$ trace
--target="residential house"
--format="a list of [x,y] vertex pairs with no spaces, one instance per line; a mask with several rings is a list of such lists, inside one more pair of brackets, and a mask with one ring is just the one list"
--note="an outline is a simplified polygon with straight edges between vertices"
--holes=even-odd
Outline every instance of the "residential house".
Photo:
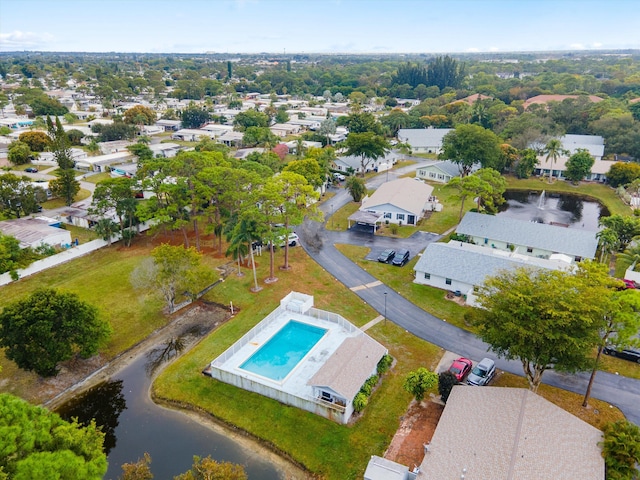
[[149,149],[153,152],[155,158],[156,157],[171,158],[176,156],[178,152],[184,149],[184,147],[178,144],[174,143],[160,143],[156,144],[152,144],[148,145]]
[[88,157],[76,162],[76,169],[98,172],[106,171],[106,167],[123,163],[129,161],[136,156],[127,150],[114,153],[103,155]]
[[11,236],[17,239],[20,244],[20,248],[35,248],[46,245],[54,247],[68,247],[71,243],[71,235],[69,231],[59,228],[60,222],[50,218],[42,217],[32,218],[27,217],[22,218],[0,221],[0,232],[4,235]]
[[163,128],[163,130],[167,132],[170,131],[172,132],[177,131],[181,128],[182,124],[181,120],[158,119],[155,124],[156,125]]
[[[579,150],[587,150],[594,159],[594,164],[589,175],[584,179],[588,180],[605,182],[606,175],[615,161],[602,160],[604,153],[604,139],[600,136],[567,134],[559,139],[562,144],[562,148],[566,153],[561,154],[554,163],[552,157],[547,158],[547,153],[542,153],[538,155],[538,162],[534,171],[534,175],[543,175],[548,176],[551,171],[554,178],[563,178],[563,174],[566,170],[566,165],[570,157]],[[544,145],[538,144],[532,146],[540,152],[544,147]]]
[[526,480],[555,479],[605,480],[605,467],[601,448],[602,432],[528,389],[497,387],[476,388],[458,385],[453,387],[445,408],[420,466],[417,480],[446,480],[455,478],[503,480],[513,479]]
[[243,132],[232,131],[228,131],[218,137],[217,141],[230,147],[234,146],[238,146],[242,145],[242,141],[244,136]]
[[548,259],[529,256],[518,253],[485,247],[458,241],[451,241],[447,243],[432,243],[428,245],[414,267],[415,274],[414,283],[426,285],[453,292],[464,297],[468,305],[475,306],[476,300],[475,293],[478,287],[482,286],[487,276],[494,276],[501,272],[523,267],[534,269],[543,269],[562,270],[571,268],[571,259],[564,255],[552,256]]
[[199,142],[203,136],[212,139],[213,139],[217,136],[209,130],[199,129],[180,129],[172,134],[172,139],[177,140],[193,142]]
[[346,173],[350,172],[363,173],[367,173],[372,171],[385,170],[396,164],[401,157],[401,155],[394,151],[390,151],[383,157],[373,160],[365,160],[366,164],[365,171],[363,172],[361,156],[343,156],[334,160],[334,165],[335,169]]
[[360,211],[372,213],[381,216],[384,222],[415,226],[424,216],[427,211],[431,211],[435,209],[436,200],[432,195],[434,187],[413,178],[402,178],[382,184],[371,196],[366,196],[362,201]]
[[586,259],[594,259],[598,245],[597,232],[525,221],[504,216],[485,215],[474,212],[468,212],[456,228],[456,234],[469,236],[470,241],[477,245],[540,258],[548,258],[553,254],[561,254],[569,256],[571,260],[577,262]]
[[399,142],[405,143],[409,144],[414,153],[425,153],[440,154],[442,147],[442,143],[444,136],[452,130],[448,128],[441,129],[433,128],[428,128],[424,129],[399,129],[397,136]]
[[452,178],[461,176],[460,166],[457,164],[449,160],[440,161],[429,164],[416,169],[416,178],[445,184],[449,182]]
[[295,135],[300,133],[301,129],[300,125],[298,125],[291,123],[281,123],[279,124],[277,123],[268,128],[275,135],[279,137],[285,137],[291,135]]

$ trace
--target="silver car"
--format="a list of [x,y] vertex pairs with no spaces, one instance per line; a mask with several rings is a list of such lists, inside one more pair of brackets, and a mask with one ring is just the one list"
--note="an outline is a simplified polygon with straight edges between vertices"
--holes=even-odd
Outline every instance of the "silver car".
[[467,384],[477,386],[484,386],[490,383],[495,375],[495,363],[492,359],[488,358],[484,358],[473,368],[467,378]]

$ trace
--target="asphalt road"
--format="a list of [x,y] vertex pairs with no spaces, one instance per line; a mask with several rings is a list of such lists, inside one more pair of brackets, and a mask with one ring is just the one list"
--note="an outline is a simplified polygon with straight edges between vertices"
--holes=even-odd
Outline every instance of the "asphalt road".
[[[349,288],[361,287],[354,291],[361,299],[370,305],[381,315],[415,335],[429,342],[477,361],[485,357],[494,358],[499,369],[523,376],[522,364],[517,361],[507,361],[489,353],[489,346],[472,334],[426,312],[382,283],[344,256],[334,246],[335,242],[368,246],[377,251],[387,248],[408,248],[413,256],[424,249],[428,243],[439,239],[439,235],[426,233],[417,234],[408,239],[376,237],[348,232],[326,231],[322,223],[308,221],[296,230],[301,239],[301,243],[310,256],[339,281]],[[620,408],[628,420],[640,426],[640,381],[633,379],[600,371],[597,375],[592,390],[592,397],[605,401]],[[589,373],[569,374],[547,371],[543,377],[543,383],[558,387],[581,394],[585,394]],[[352,200],[344,188],[338,188],[335,195],[320,206],[327,217]],[[366,187],[373,188],[386,181],[386,172],[375,177]],[[389,174],[390,180],[404,173],[400,170]],[[409,169],[415,169],[417,165],[412,165]]]

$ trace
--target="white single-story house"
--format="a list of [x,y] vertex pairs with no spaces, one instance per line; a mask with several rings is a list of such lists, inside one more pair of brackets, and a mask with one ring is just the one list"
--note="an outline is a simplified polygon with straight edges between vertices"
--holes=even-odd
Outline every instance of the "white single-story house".
[[418,153],[427,153],[440,154],[442,147],[443,137],[453,129],[447,128],[440,129],[434,128],[427,128],[425,129],[399,129],[397,136],[399,142],[405,143],[409,144],[413,152]]
[[403,225],[416,225],[424,216],[427,211],[433,211],[437,202],[432,195],[434,187],[413,178],[402,178],[383,183],[371,196],[365,197],[359,210],[375,214],[382,217],[385,222]]
[[134,158],[136,156],[127,150],[125,151],[121,151],[114,153],[103,155],[88,157],[76,162],[76,169],[99,172],[104,171],[105,167],[127,162]]
[[205,125],[200,129],[211,133],[213,138],[217,138],[223,135],[228,132],[233,132],[233,125],[225,125],[213,123],[209,123]]
[[235,146],[241,145],[244,136],[243,132],[232,131],[228,131],[218,137],[217,141],[230,147]]
[[[568,134],[558,139],[562,142],[562,147],[567,153],[558,156],[555,162],[544,153],[538,154],[538,162],[534,170],[534,174],[548,176],[551,170],[554,178],[563,178],[563,174],[566,170],[566,164],[570,157],[580,149],[587,150],[594,159],[594,164],[589,175],[584,180],[604,182],[611,166],[616,162],[602,159],[605,147],[603,137],[594,135],[582,135]],[[545,145],[537,144],[532,146],[541,151]]]
[[148,145],[149,149],[153,151],[154,157],[161,156],[165,158],[171,158],[176,156],[178,152],[186,148],[178,144],[168,142],[164,143],[152,144]]
[[[357,156],[342,156],[333,161],[335,169],[344,172],[348,172],[352,171],[358,173],[363,173],[361,157]],[[375,171],[377,171],[380,165],[384,165],[386,170],[388,165],[389,168],[396,164],[401,157],[399,153],[395,151],[389,151],[386,155],[375,160],[365,160],[366,166],[364,173]]]
[[[42,152],[38,154],[38,158],[31,162],[37,165],[58,165],[53,152]],[[88,158],[87,152],[79,148],[70,148],[71,157],[76,163],[84,159]]]
[[345,425],[353,413],[353,400],[366,380],[377,373],[377,365],[387,352],[386,348],[338,314],[313,308],[313,296],[291,291],[271,313],[212,362],[205,373],[218,380],[246,390],[252,391],[286,404],[320,415]]
[[485,215],[474,212],[468,212],[456,228],[456,234],[467,235],[474,244],[500,250],[509,251],[534,257],[547,258],[553,254],[563,254],[569,256],[575,262],[585,259],[594,259],[598,245],[597,232],[525,221],[504,216]]
[[71,243],[71,236],[70,232],[59,227],[60,222],[56,220],[44,217],[40,217],[34,218],[26,217],[22,218],[0,221],[0,232],[5,235],[11,236],[17,239],[20,243],[20,248],[36,248],[45,245],[56,247],[69,247]]
[[458,241],[451,241],[447,243],[432,243],[428,245],[414,267],[415,275],[414,283],[426,285],[445,290],[456,292],[466,298],[466,303],[472,306],[476,305],[475,289],[483,285],[487,276],[494,276],[502,271],[525,267],[536,269],[540,268],[558,270],[570,269],[572,265],[571,259],[564,255],[555,255],[548,259],[534,257],[512,252],[475,245]]
[[213,139],[217,136],[214,133],[208,130],[200,129],[180,129],[172,134],[172,139],[177,140],[195,142],[199,142],[203,136],[212,139]]
[[158,126],[162,127],[164,131],[177,131],[181,128],[182,124],[182,121],[180,120],[158,119],[155,124]]
[[299,134],[301,130],[301,126],[290,123],[277,123],[268,128],[275,136],[284,137],[291,135]]
[[461,176],[460,166],[457,164],[449,160],[439,161],[426,165],[416,169],[416,178],[441,183],[448,183],[452,178]]

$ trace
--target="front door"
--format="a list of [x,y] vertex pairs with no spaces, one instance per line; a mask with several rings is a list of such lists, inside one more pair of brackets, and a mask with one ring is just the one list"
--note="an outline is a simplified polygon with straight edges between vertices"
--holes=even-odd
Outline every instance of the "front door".
[[415,225],[415,215],[408,215],[408,224],[411,225]]

